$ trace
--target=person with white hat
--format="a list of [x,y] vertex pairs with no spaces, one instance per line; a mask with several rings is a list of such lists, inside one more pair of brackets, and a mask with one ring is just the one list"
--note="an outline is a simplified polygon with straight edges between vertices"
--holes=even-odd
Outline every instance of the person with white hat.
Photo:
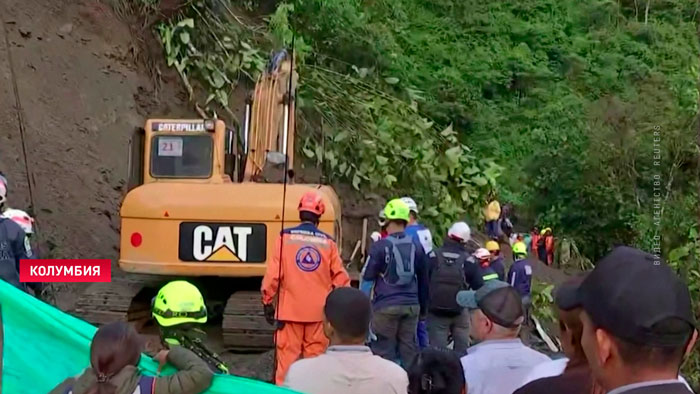
[[[25,234],[25,232],[20,225],[4,216],[0,215],[0,279],[4,280],[14,286],[26,291],[26,286],[19,281],[19,268],[20,260],[30,258],[32,254],[28,239]],[[0,180],[0,210],[2,210],[7,199],[7,184],[6,180],[3,176]]]
[[418,206],[414,199],[410,197],[402,197],[401,200],[409,207],[410,219],[405,231],[408,235],[416,237],[420,242],[424,249],[426,255],[430,255],[433,250],[433,244],[431,231],[426,227],[418,222]]
[[469,312],[457,304],[456,297],[460,291],[471,289],[475,290],[480,288],[483,284],[482,274],[478,265],[472,260],[466,246],[471,238],[471,231],[466,222],[456,222],[450,228],[442,247],[436,250],[436,256],[432,259],[429,273],[430,281],[430,293],[427,326],[430,345],[438,347],[446,347],[448,343],[448,338],[451,334],[454,341],[454,349],[459,355],[463,355],[469,345]]

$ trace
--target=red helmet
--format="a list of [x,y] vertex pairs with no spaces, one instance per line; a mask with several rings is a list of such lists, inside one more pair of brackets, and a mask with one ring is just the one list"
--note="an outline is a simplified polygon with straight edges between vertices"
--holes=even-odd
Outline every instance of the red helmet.
[[302,197],[299,203],[298,210],[310,212],[320,216],[324,214],[325,210],[325,206],[322,199],[321,195],[314,191],[307,191]]

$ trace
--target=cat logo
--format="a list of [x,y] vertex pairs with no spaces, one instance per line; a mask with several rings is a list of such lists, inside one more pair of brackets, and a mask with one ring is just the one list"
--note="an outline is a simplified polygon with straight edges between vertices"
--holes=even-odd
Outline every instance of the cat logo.
[[264,262],[266,253],[265,239],[266,235],[266,227],[261,224],[246,224],[206,223],[182,223],[180,227],[180,239],[179,254],[180,260],[186,261],[209,262]]

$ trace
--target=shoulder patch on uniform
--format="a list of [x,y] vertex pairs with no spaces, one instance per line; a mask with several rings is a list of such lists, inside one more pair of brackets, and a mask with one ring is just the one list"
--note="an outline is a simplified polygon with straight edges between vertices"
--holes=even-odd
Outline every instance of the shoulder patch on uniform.
[[31,245],[28,237],[25,236],[24,243],[25,250],[27,257],[31,257],[32,255]]
[[313,246],[304,246],[298,250],[295,259],[297,266],[303,271],[308,272],[312,272],[319,268],[321,261],[321,255],[317,248]]
[[525,265],[525,271],[526,275],[532,275],[532,267],[529,265]]

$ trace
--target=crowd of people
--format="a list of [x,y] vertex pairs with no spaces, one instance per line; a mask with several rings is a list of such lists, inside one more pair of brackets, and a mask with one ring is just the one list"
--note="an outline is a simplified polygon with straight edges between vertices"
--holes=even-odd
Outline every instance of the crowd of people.
[[[522,328],[530,319],[532,266],[527,252],[545,244],[541,254],[546,260],[551,246],[551,229],[545,229],[530,247],[521,238],[512,244],[514,261],[506,274],[498,242],[489,243],[483,248],[473,244],[468,224],[460,221],[452,225],[442,246],[435,249],[428,229],[418,223],[418,207],[411,198],[389,200],[379,216],[380,231],[372,237],[374,241],[361,274],[360,291],[334,285],[334,263],[324,264],[325,287],[330,294],[324,306],[322,328],[331,345],[320,356],[309,357],[297,351],[299,359],[289,366],[278,364],[278,378],[283,377],[281,385],[310,394],[334,392],[385,393],[550,393],[555,386],[568,393],[691,393],[690,388],[679,374],[681,364],[696,342],[697,332],[688,289],[670,268],[654,256],[629,247],[618,247],[599,262],[594,270],[557,288],[556,301],[565,357],[554,359],[525,345],[519,337]],[[638,283],[652,284],[639,296]],[[282,258],[281,264],[289,268],[295,261]],[[427,340],[422,341],[422,326],[428,331]],[[288,292],[303,291],[289,287]],[[296,250],[306,247],[300,243]]]
[[[452,224],[441,247],[435,248],[430,230],[419,223],[418,205],[408,197],[389,201],[379,215],[380,232],[376,234],[361,275],[360,289],[352,288],[334,239],[317,227],[326,207],[321,194],[311,190],[299,200],[299,225],[282,230],[261,286],[262,310],[267,321],[275,327],[275,383],[302,393],[437,394],[638,393],[693,393],[678,371],[699,337],[687,287],[667,265],[654,256],[630,247],[618,247],[598,262],[593,270],[558,286],[554,296],[563,354],[554,358],[529,347],[520,340],[521,329],[530,319],[532,266],[527,252],[534,250],[523,239],[512,243],[513,261],[507,271],[498,241],[489,241],[482,247],[473,240],[469,225],[463,221]],[[207,321],[207,309],[199,289],[185,281],[167,283],[153,300],[153,316],[160,329],[163,350],[153,356],[162,366],[167,363],[179,370],[174,375],[153,377],[142,374],[137,366],[143,345],[134,329],[122,322],[99,327],[90,348],[90,367],[78,376],[66,379],[51,392],[58,394],[200,393],[208,388],[215,373],[229,373],[225,364],[198,339],[191,336],[191,329]]]
[[489,202],[484,209],[485,227],[485,231],[488,237],[495,242],[501,239],[505,239],[512,245],[521,242],[525,245],[528,254],[550,266],[554,263],[555,246],[554,237],[551,228],[547,227],[540,230],[538,226],[533,226],[530,232],[522,234],[513,231],[514,227],[511,218],[513,209],[511,204],[505,204],[502,208],[494,193],[489,194]]

